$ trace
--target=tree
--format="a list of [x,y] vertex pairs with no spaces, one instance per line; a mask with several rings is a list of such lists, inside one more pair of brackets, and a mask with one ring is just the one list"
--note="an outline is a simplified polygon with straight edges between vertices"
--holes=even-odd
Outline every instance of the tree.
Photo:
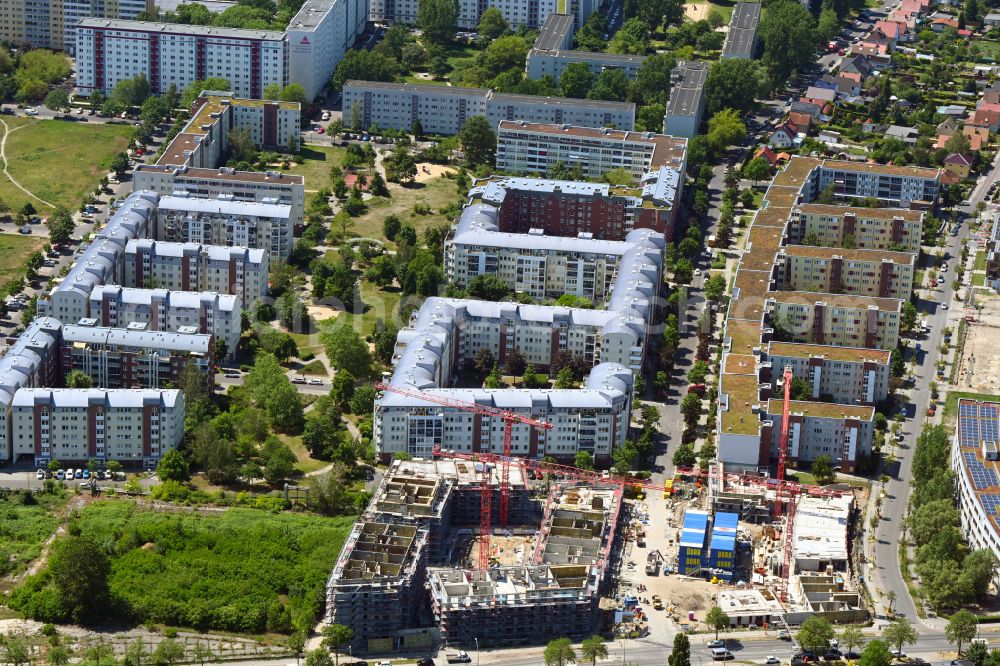
[[502,383],[502,377],[498,366],[495,364],[485,379],[483,386],[488,389],[497,389],[501,387]]
[[990,583],[995,576],[997,568],[997,559],[990,549],[980,549],[973,551],[966,556],[962,563],[963,575],[967,578],[973,593],[979,597],[984,597],[989,588]]
[[459,141],[465,156],[465,162],[468,167],[474,169],[481,165],[493,165],[495,160],[496,142],[496,135],[486,118],[482,116],[474,116],[466,120],[459,133]]
[[860,657],[859,666],[891,666],[893,659],[888,647],[884,641],[880,640],[872,640],[866,646]]
[[157,474],[162,481],[171,480],[181,482],[187,481],[190,477],[189,464],[184,454],[175,449],[171,449],[164,454],[157,465]]
[[783,85],[793,71],[803,68],[813,59],[817,42],[815,32],[815,21],[811,13],[798,0],[780,0],[770,5],[760,20],[758,32],[763,43],[763,54],[761,60],[768,71],[771,82],[775,86]]
[[636,55],[645,55],[649,50],[649,27],[639,18],[629,18],[615,34],[608,46],[608,51],[612,53]]
[[74,369],[66,375],[65,382],[67,388],[90,388],[93,384],[91,377],[81,370]]
[[519,350],[515,348],[506,353],[504,370],[507,375],[515,376],[519,376],[523,375],[526,369],[527,365],[525,358]]
[[304,87],[298,83],[290,83],[283,88],[281,95],[281,100],[288,102],[296,102],[302,105],[307,105],[310,101],[307,96]]
[[69,536],[56,542],[53,548],[49,563],[49,571],[54,580],[61,581],[56,588],[60,606],[64,609],[69,619],[78,623],[101,617],[105,611],[108,595],[107,578],[110,571],[110,564],[105,551],[102,547],[86,538],[77,536]]
[[[49,647],[46,651],[46,662],[51,666],[65,666],[69,661],[72,655],[72,651],[67,647],[62,645],[57,644]],[[15,663],[10,658],[6,660]]]
[[[755,184],[760,181],[769,180],[771,173],[771,167],[768,161],[762,157],[758,157],[753,159],[743,167],[743,177],[750,180]],[[728,62],[731,60],[724,60]]]
[[567,389],[572,388],[576,384],[572,368],[571,366],[567,365],[559,369],[558,373],[555,380],[555,387],[559,389]]
[[705,83],[705,101],[707,113],[714,114],[726,108],[731,108],[741,112],[750,111],[755,105],[755,99],[760,93],[761,68],[758,61],[749,59],[723,58],[711,64]]
[[842,631],[839,638],[839,642],[846,652],[853,652],[855,647],[856,648],[864,645],[865,641],[864,635],[860,629],[856,627],[845,627]]
[[964,643],[969,643],[976,637],[978,630],[978,620],[976,616],[968,610],[962,609],[953,614],[946,625],[945,631],[945,635],[948,641],[956,645],[957,653],[960,658],[962,655],[962,647]]
[[737,111],[727,107],[708,120],[708,131],[707,135],[709,144],[714,151],[718,152],[730,146],[741,142],[746,136],[746,129]]
[[548,643],[544,651],[544,660],[545,666],[567,666],[576,662],[577,656],[570,639],[566,638],[553,639]]
[[[671,54],[663,53],[657,53],[646,57],[632,81],[629,99],[639,104],[651,105],[666,104],[671,86],[671,73],[676,65],[676,60]],[[659,113],[659,118],[662,125],[663,113]]]
[[840,21],[835,10],[826,6],[824,5],[820,12],[817,23],[816,33],[817,41],[822,44],[834,39],[840,30]]
[[416,164],[408,149],[403,146],[398,146],[391,154],[383,158],[383,164],[386,174],[386,179],[391,182],[400,183],[410,182],[414,179],[417,173]]
[[581,99],[586,98],[594,83],[594,77],[592,72],[588,63],[584,62],[572,62],[565,67],[559,79],[560,91],[564,97],[577,98]]
[[400,219],[395,215],[390,214],[383,220],[383,234],[385,238],[391,241],[395,240],[396,235],[400,230],[402,225]]
[[727,286],[725,278],[720,272],[711,276],[705,283],[705,295],[708,300],[716,303],[722,300]]
[[818,653],[825,652],[829,647],[829,643],[830,639],[834,638],[834,631],[832,626],[829,621],[824,618],[818,617],[811,617],[803,622],[799,631],[796,636],[798,643],[805,649]]
[[910,621],[903,617],[898,617],[893,620],[883,629],[883,636],[886,642],[900,653],[902,653],[904,645],[913,644],[918,640],[918,636]]
[[46,96],[44,103],[47,108],[56,111],[69,107],[69,97],[67,92],[60,88],[51,90]]
[[581,469],[592,470],[594,469],[593,457],[590,452],[585,450],[583,451],[578,451],[574,458],[574,466]]
[[423,35],[431,42],[437,44],[444,44],[450,42],[457,29],[458,7],[458,0],[419,0],[418,5],[417,25],[423,31]]
[[688,636],[683,633],[677,633],[674,638],[671,652],[667,661],[667,666],[690,666],[690,642]]
[[606,659],[608,656],[608,650],[604,638],[599,635],[595,635],[585,639],[581,642],[580,653],[580,657],[585,660],[591,660],[592,666],[596,666],[597,659]]
[[130,168],[128,156],[125,152],[119,152],[113,159],[110,165],[109,169],[115,174],[116,178],[121,179]]
[[507,33],[510,29],[509,25],[497,7],[488,7],[481,16],[477,31],[480,39],[493,40]]
[[[376,50],[361,50],[349,49],[335,68],[331,81],[331,86],[337,91],[341,90],[345,81],[353,79],[359,79],[386,82],[390,82],[395,79],[397,71],[397,62],[392,58]],[[353,107],[348,115],[343,116],[346,123],[349,118],[351,128],[359,129],[360,122],[355,122]],[[360,105],[357,111],[360,117]]]
[[354,632],[351,628],[337,623],[325,626],[322,631],[322,645],[335,653],[335,663],[339,665],[339,651],[353,639]]
[[328,651],[320,648],[308,652],[306,659],[306,666],[333,666],[333,662],[330,658]]
[[183,660],[186,655],[183,644],[171,638],[163,638],[157,645],[153,652],[152,656],[155,663],[165,663],[171,666]]
[[371,375],[372,365],[371,353],[367,343],[348,325],[336,326],[332,332],[324,336],[324,342],[330,363],[337,370],[345,370],[356,378],[366,378]]
[[15,635],[8,635],[6,636],[0,636],[0,647],[2,647],[3,660],[5,664],[10,664],[14,666],[30,665],[32,652],[27,641],[23,636]]
[[819,456],[812,462],[811,471],[816,480],[819,485],[826,485],[835,481],[835,475],[832,468],[831,460],[829,455],[824,454]]
[[593,85],[587,96],[589,99],[611,101],[620,101],[626,98],[629,90],[629,81],[623,70],[618,68],[613,68],[602,71],[595,80]]
[[705,623],[708,628],[714,630],[716,641],[718,638],[719,631],[730,626],[730,618],[722,609],[717,606],[713,606],[706,615]]
[[917,322],[918,312],[916,307],[911,301],[904,301],[901,308],[901,312],[900,329],[903,334],[909,334],[914,328]]
[[503,279],[494,274],[483,274],[477,276],[470,281],[467,289],[469,297],[489,301],[501,301],[510,297],[514,292]]
[[265,440],[262,453],[264,477],[268,483],[274,485],[290,477],[294,473],[297,460],[296,456],[286,444],[276,437],[272,436]]
[[301,655],[306,643],[306,636],[304,631],[299,630],[293,632],[288,638],[288,646],[294,654],[296,659],[296,663],[298,664]]
[[[194,646],[192,650],[192,658],[197,661],[202,666],[205,662],[214,658],[214,655],[209,646],[204,644],[199,640]],[[294,632],[289,638],[289,645],[292,649],[292,640],[294,636],[301,635],[301,632]],[[301,653],[302,647],[295,651],[297,661]]]

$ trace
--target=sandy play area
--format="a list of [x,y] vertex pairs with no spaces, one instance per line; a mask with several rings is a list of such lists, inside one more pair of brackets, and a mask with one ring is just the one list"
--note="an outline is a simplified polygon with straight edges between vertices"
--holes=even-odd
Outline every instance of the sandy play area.
[[694,4],[685,4],[685,14],[687,18],[693,21],[698,21],[706,18],[711,6],[709,3],[698,3]]
[[309,315],[313,320],[318,322],[337,317],[340,313],[340,311],[327,306],[317,305],[308,305],[307,310]]
[[440,165],[429,163],[417,163],[417,173],[415,179],[416,182],[421,183],[426,182],[435,178],[449,174],[453,175],[456,173],[454,169]]
[[979,292],[975,297],[982,305],[978,322],[969,326],[962,363],[962,372],[956,381],[959,389],[987,393],[994,393],[1000,390],[1000,345],[996,344],[1000,336],[1000,296],[987,296]]

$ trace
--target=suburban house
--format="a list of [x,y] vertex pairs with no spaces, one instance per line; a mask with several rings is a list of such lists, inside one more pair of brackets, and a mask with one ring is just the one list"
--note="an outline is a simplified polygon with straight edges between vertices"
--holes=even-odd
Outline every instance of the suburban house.
[[788,121],[801,131],[808,134],[811,127],[813,118],[807,113],[791,111],[788,115]]
[[825,129],[820,131],[817,137],[820,142],[830,144],[842,144],[843,138],[840,132]]
[[898,139],[910,145],[915,145],[917,141],[919,134],[918,130],[914,127],[910,127],[891,125],[884,132],[884,136]]
[[957,20],[952,18],[939,18],[931,19],[931,30],[939,33],[948,28],[953,28],[957,31],[959,28],[959,24]]
[[973,112],[965,122],[966,126],[981,127],[985,128],[994,133],[1000,131],[1000,111],[989,109],[978,109]]
[[938,135],[952,136],[954,134],[959,131],[960,127],[958,120],[954,117],[948,117],[935,128]]
[[770,146],[777,148],[789,148],[796,144],[796,139],[798,135],[798,128],[790,122],[785,122],[778,127],[772,134],[768,142]]
[[992,27],[1000,24],[1000,13],[992,12],[987,14],[983,19],[984,26],[988,27]]
[[870,76],[873,71],[872,65],[868,58],[862,55],[857,55],[843,61],[840,70],[840,74],[851,73],[856,73],[860,75],[863,80]]
[[845,96],[855,96],[860,95],[861,91],[862,78],[859,73],[851,72],[841,72],[833,79],[837,85],[837,92]]
[[972,168],[972,163],[966,156],[956,153],[947,157],[944,161],[943,168],[955,176],[963,180],[969,178]]

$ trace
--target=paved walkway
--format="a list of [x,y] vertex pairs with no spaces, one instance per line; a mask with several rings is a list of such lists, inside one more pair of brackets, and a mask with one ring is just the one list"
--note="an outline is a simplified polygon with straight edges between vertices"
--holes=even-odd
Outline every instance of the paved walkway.
[[3,173],[13,185],[29,196],[49,207],[54,209],[56,206],[49,202],[39,197],[19,183],[8,171],[8,163],[5,152],[6,142],[9,135],[15,131],[30,126],[35,123],[31,123],[11,129],[3,119],[0,119],[0,123],[4,128],[4,133],[2,139],[0,139],[0,159],[4,163]]

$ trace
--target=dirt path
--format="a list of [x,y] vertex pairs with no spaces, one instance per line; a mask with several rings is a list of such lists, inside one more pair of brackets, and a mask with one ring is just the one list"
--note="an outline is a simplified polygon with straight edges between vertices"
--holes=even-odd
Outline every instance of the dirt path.
[[58,537],[66,533],[65,519],[75,510],[83,507],[87,502],[86,497],[79,497],[67,503],[60,512],[61,523],[53,533],[46,540],[40,553],[29,565],[25,571],[10,580],[13,587],[17,587],[28,577],[39,573],[46,564],[52,545]]
[[0,119],[0,123],[4,128],[4,133],[2,139],[0,139],[0,158],[3,162],[3,173],[12,184],[26,194],[50,208],[55,208],[56,206],[49,202],[39,197],[16,181],[8,170],[8,163],[5,152],[6,143],[9,136],[13,132],[30,126],[36,123],[31,123],[11,129],[3,119]]

